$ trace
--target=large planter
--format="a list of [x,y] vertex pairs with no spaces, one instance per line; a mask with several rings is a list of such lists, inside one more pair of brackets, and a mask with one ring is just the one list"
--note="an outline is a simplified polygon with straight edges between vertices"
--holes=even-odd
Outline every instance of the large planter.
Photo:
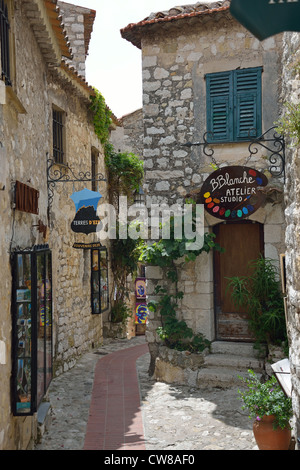
[[275,418],[272,414],[268,416],[265,416],[259,421],[256,420],[253,425],[253,430],[254,436],[258,446],[259,450],[288,450],[290,445],[291,435],[291,431],[289,427],[282,429],[279,427],[274,430],[273,425]]

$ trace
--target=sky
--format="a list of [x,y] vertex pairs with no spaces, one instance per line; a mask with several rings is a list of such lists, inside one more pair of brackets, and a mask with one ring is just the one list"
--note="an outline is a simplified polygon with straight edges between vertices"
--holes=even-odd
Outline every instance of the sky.
[[[131,43],[121,37],[120,30],[124,28],[131,23],[136,23],[148,17],[150,13],[167,10],[175,6],[197,3],[198,1],[170,0],[65,0],[69,3],[96,10],[96,16],[90,43],[89,52],[86,62],[86,80],[90,86],[97,88],[104,97],[107,105],[116,117],[120,118],[142,107],[142,80],[141,51]],[[215,0],[205,0],[205,3],[210,3]]]

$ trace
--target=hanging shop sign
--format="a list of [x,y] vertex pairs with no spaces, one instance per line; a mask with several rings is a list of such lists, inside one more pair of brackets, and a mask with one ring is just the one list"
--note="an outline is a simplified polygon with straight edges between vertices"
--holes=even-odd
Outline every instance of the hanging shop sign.
[[86,188],[82,190],[74,193],[69,197],[73,200],[76,210],[76,214],[71,224],[71,228],[74,232],[78,232],[87,234],[91,233],[96,232],[97,226],[101,223],[99,218],[96,213],[97,207],[99,201],[102,196],[99,192],[92,191]]
[[276,34],[286,31],[300,31],[300,24],[299,20],[300,14],[300,0],[231,0],[230,11],[233,17],[234,17],[259,40],[263,40]]
[[144,300],[144,302],[138,302],[136,303],[135,320],[135,324],[145,324],[147,319],[148,313],[148,309],[147,304]]
[[79,242],[75,242],[73,245],[73,248],[77,249],[81,249],[86,250],[102,248],[102,246],[100,242],[83,243]]
[[144,278],[137,278],[135,282],[136,299],[145,299],[146,297],[146,279]]
[[207,212],[217,218],[224,220],[240,220],[248,217],[254,213],[263,203],[266,197],[262,189],[268,184],[268,180],[266,176],[255,169],[242,166],[229,166],[214,171],[205,181],[202,187],[200,195],[200,201],[204,206]]

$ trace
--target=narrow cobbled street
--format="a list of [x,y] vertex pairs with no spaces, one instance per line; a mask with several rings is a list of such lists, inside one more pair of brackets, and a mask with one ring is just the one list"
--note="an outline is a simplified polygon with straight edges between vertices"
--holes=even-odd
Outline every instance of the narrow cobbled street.
[[[129,354],[134,358],[134,350],[143,351],[143,348],[135,348],[146,343],[143,336],[125,340],[113,340],[94,351],[84,355],[75,367],[52,381],[49,392],[49,399],[51,403],[51,422],[40,443],[36,446],[36,450],[81,450],[85,449],[120,450],[151,450],[155,451],[166,450],[257,450],[251,429],[252,425],[245,412],[241,410],[241,403],[237,395],[236,387],[223,390],[218,388],[202,389],[201,390],[184,386],[170,385],[152,380],[148,374],[148,370],[150,357],[148,353],[140,355],[136,362],[141,403],[133,403],[127,398],[123,399],[124,415],[126,415],[126,407],[131,409],[131,425],[127,427],[127,444],[122,443],[114,438],[114,430],[108,428],[100,445],[93,447],[92,439],[88,440],[88,435],[96,429],[95,438],[101,426],[100,417],[107,416],[109,404],[107,399],[107,407],[97,412],[92,406],[93,397],[97,391],[103,394],[100,389],[112,384],[115,380],[108,377],[106,385],[103,378],[96,383],[96,368],[104,370],[104,360],[109,358],[111,365],[114,356],[116,365],[123,357],[124,363]],[[115,429],[122,427],[118,423],[122,418],[116,399],[115,403],[114,424]],[[139,420],[139,414],[142,418],[142,426]],[[115,355],[121,350],[121,356]],[[127,391],[132,395],[132,390]]]

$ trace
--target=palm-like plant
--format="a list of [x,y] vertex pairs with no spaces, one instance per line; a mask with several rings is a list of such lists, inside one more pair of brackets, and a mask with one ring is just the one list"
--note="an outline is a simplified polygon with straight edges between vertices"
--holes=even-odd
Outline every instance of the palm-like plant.
[[249,276],[237,277],[229,278],[227,289],[231,290],[231,295],[234,303],[238,308],[242,307],[246,309],[249,315],[249,325],[255,336],[258,342],[265,342],[273,344],[286,341],[286,327],[283,297],[280,288],[277,270],[272,261],[261,256],[261,257],[249,263]]

